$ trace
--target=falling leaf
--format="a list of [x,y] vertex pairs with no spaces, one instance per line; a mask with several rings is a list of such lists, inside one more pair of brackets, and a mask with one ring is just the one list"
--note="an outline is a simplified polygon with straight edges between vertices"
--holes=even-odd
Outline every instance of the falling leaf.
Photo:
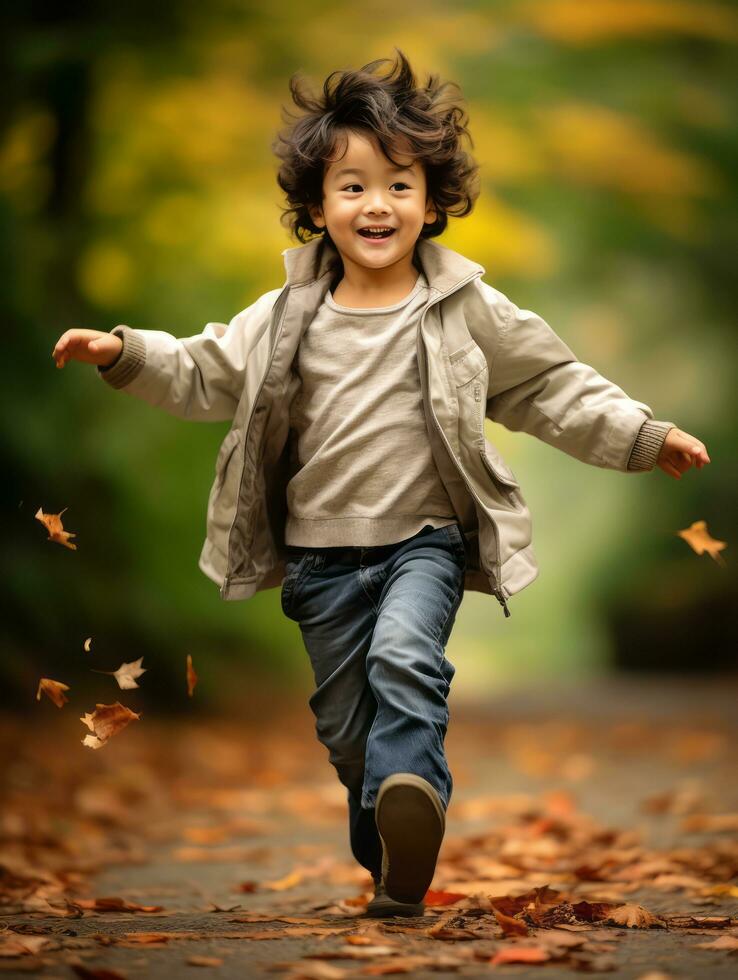
[[88,637],[84,642],[84,648],[85,652],[89,652],[91,648],[92,637]]
[[70,690],[69,686],[61,682],[46,678],[41,678],[37,689],[36,700],[40,700],[42,691],[60,708],[69,701],[63,692]]
[[64,508],[59,514],[52,514],[44,513],[41,507],[37,512],[34,516],[46,527],[49,533],[49,540],[55,541],[73,550],[77,550],[77,545],[69,541],[68,539],[77,535],[64,530],[61,521],[61,515],[69,508]]
[[96,672],[110,675],[115,677],[121,690],[127,690],[140,687],[136,682],[136,678],[148,670],[141,667],[143,656],[136,661],[124,663],[115,671],[111,671],[93,670]]
[[94,749],[101,748],[111,736],[115,735],[128,725],[131,720],[138,719],[142,716],[134,712],[117,702],[111,705],[96,704],[96,709],[92,714],[87,713],[79,719],[95,734],[85,736],[82,744]]
[[727,546],[726,542],[712,538],[707,530],[707,525],[703,519],[692,523],[688,529],[681,530],[676,533],[686,541],[699,556],[705,552],[709,553],[719,564],[726,566],[725,559],[718,553]]
[[192,697],[194,689],[198,679],[192,664],[192,659],[190,653],[187,656],[187,685],[189,697]]

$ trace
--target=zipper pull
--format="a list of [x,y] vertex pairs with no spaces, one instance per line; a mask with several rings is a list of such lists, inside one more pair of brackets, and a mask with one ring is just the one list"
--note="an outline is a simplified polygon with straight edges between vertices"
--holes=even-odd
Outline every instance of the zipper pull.
[[502,592],[500,588],[494,593],[504,610],[505,617],[510,617],[511,614],[507,606],[506,601]]

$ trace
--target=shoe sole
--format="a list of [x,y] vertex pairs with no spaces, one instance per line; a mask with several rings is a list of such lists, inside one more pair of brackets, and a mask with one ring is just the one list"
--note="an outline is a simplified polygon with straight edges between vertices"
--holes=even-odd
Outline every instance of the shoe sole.
[[445,829],[445,813],[433,787],[421,777],[408,773],[395,773],[386,778],[380,787],[375,804],[375,821],[383,846],[383,873],[385,889],[389,897],[397,902],[416,905],[422,901],[432,881]]
[[425,907],[423,903],[401,903],[387,897],[370,901],[367,905],[365,916],[381,918],[397,916],[425,916]]

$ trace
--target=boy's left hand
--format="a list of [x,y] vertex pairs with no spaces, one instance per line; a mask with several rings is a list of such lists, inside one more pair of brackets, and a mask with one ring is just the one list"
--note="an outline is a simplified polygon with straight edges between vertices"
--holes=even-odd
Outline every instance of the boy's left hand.
[[669,475],[677,479],[681,479],[681,474],[686,471],[693,465],[701,469],[705,464],[711,462],[705,447],[698,439],[675,427],[668,431],[661,449],[656,465]]

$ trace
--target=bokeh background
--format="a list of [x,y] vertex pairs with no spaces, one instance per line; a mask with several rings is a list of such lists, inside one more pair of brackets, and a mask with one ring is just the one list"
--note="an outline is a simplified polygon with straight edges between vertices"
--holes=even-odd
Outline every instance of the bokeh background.
[[[459,83],[465,96],[483,190],[471,216],[453,220],[440,242],[485,265],[486,281],[545,318],[582,360],[706,444],[713,463],[676,481],[659,471],[631,476],[587,466],[534,439],[488,422],[488,435],[514,468],[532,513],[540,577],[511,601],[508,620],[493,597],[467,593],[448,648],[459,696],[620,671],[736,672],[736,583],[731,554],[735,534],[735,305],[738,13],[734,5],[686,0],[498,2],[311,3],[172,2],[166,4],[72,5],[31,2],[3,12],[0,124],[0,246],[4,307],[2,404],[3,598],[0,699],[7,709],[27,710],[41,675],[61,680],[101,701],[116,700],[89,667],[109,670],[142,656],[150,672],[138,703],[176,712],[187,707],[184,659],[190,653],[200,677],[197,704],[241,711],[258,690],[267,699],[313,682],[297,626],[282,616],[277,588],[243,602],[225,602],[197,565],[216,453],[229,424],[185,423],[104,385],[90,367],[74,362],[58,372],[50,355],[58,335],[73,325],[108,330],[119,323],[190,337],[211,321],[224,321],[284,281],[282,250],[295,244],[279,221],[281,200],[270,146],[289,100],[288,77],[299,70],[318,88],[329,72],[405,52],[422,83],[431,71]],[[724,565],[694,552],[676,533],[698,519],[726,544]],[[54,544],[34,516],[38,508],[63,514],[79,550]]]

